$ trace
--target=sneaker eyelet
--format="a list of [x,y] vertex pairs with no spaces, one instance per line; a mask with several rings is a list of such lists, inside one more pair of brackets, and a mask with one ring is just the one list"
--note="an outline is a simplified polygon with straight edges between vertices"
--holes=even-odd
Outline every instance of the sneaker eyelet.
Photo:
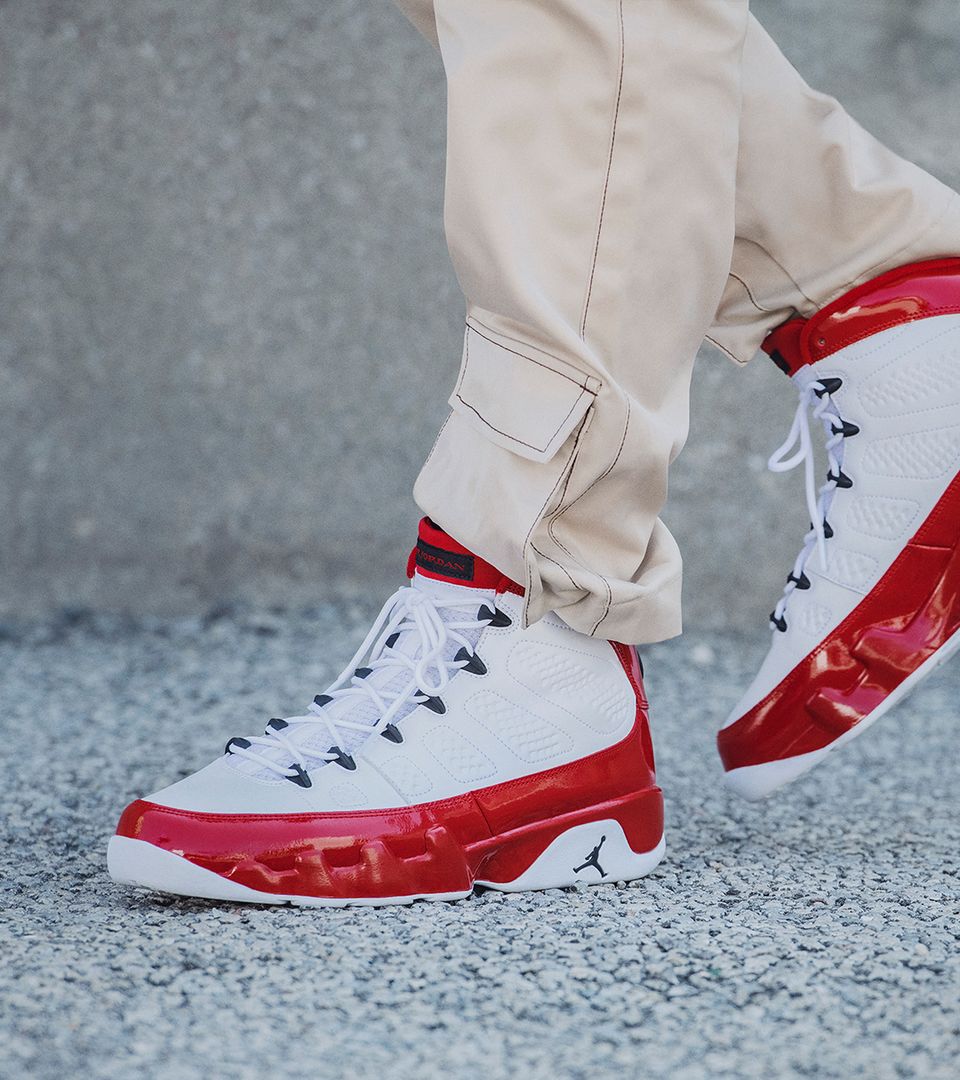
[[841,435],[845,438],[851,438],[859,434],[861,429],[857,425],[845,420],[841,420],[841,428],[833,425],[831,429],[833,435]]
[[427,695],[421,691],[420,694],[424,699],[418,703],[431,711],[442,715],[447,711],[444,702],[437,696]]
[[497,608],[492,609],[487,605],[482,605],[479,610],[477,616],[477,620],[481,622],[487,622],[489,626],[501,628],[512,625],[512,619],[504,612]]
[[306,789],[312,787],[312,781],[304,768],[299,763],[295,763],[288,766],[296,772],[296,776],[287,776],[285,778],[296,785]]
[[336,755],[332,763],[337,764],[349,771],[355,771],[357,767],[356,763],[353,757],[342,750],[337,746],[331,746],[327,753]]
[[827,472],[827,481],[835,483],[837,489],[849,489],[853,487],[853,482],[851,478],[845,474],[842,470],[838,470],[839,473]]
[[462,647],[456,654],[454,658],[456,662],[466,662],[460,670],[480,676],[487,674],[487,668],[479,656],[475,653],[470,652],[466,647]]
[[827,395],[831,396],[839,391],[843,385],[843,379],[835,377],[829,377],[818,380],[820,385],[818,389],[814,391],[817,397],[821,398]]

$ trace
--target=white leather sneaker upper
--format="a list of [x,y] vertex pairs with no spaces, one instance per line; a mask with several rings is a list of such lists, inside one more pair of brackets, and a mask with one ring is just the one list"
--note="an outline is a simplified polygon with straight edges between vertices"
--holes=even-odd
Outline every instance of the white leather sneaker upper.
[[[148,797],[149,802],[182,810],[229,814],[267,814],[382,809],[440,800],[572,762],[612,745],[629,734],[637,714],[636,695],[611,644],[579,634],[551,614],[526,630],[521,628],[522,597],[432,580],[417,573],[411,589],[401,590],[383,612],[377,625],[399,635],[388,645],[381,631],[371,636],[367,653],[355,666],[374,669],[336,682],[311,712],[291,719],[262,741],[249,739],[199,772]],[[464,647],[480,662],[453,659]],[[289,768],[298,757],[306,777]],[[326,753],[337,745],[343,754]]]
[[842,383],[828,398],[832,411],[860,432],[839,440],[835,452],[852,487],[835,489],[823,499],[832,536],[823,542],[828,562],[824,568],[815,541],[802,568],[811,587],[793,589],[780,608],[786,630],[773,629],[771,648],[755,679],[726,722],[727,727],[764,699],[803,658],[840,624],[885,573],[946,490],[960,467],[960,316],[951,314],[926,318],[874,334],[800,370],[793,377],[794,384],[815,403],[819,400],[810,387],[835,378]]

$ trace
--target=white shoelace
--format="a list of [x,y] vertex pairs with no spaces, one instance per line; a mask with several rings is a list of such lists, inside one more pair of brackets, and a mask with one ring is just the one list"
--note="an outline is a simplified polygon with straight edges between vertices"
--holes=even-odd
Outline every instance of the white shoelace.
[[[842,478],[843,444],[849,427],[837,412],[830,395],[839,389],[840,381],[826,379],[810,382],[800,390],[800,400],[788,437],[769,459],[767,468],[778,473],[791,470],[802,463],[805,471],[805,494],[812,525],[806,536],[782,596],[771,616],[771,624],[777,629],[785,629],[784,614],[791,595],[799,587],[809,587],[804,572],[813,550],[817,549],[821,569],[827,573],[829,564],[826,541],[829,537],[826,521],[832,500]],[[816,457],[810,426],[811,406],[813,418],[821,420],[828,436],[825,446],[829,468],[827,483],[816,489]]]
[[[440,609],[465,609],[474,605],[474,598],[434,596],[408,585],[399,589],[385,603],[361,646],[328,690],[315,698],[305,714],[270,722],[264,735],[229,740],[228,751],[303,786],[311,785],[306,771],[309,760],[319,764],[336,761],[354,768],[353,759],[339,749],[348,731],[371,733],[386,729],[399,714],[440,695],[454,674],[477,661],[470,640],[458,631],[476,631],[490,624],[478,616],[484,609],[478,602],[475,616],[458,620],[443,617]],[[374,723],[357,721],[328,713],[331,703],[349,698],[375,705],[380,717]],[[297,745],[292,735],[317,726],[328,733],[332,750],[320,751]],[[390,672],[389,686],[378,687],[370,675],[386,669]],[[461,645],[469,655],[461,659],[448,659],[451,642]],[[273,760],[253,747],[284,751],[281,761]],[[417,634],[411,651],[408,634]],[[407,678],[397,684],[396,675],[406,673]]]

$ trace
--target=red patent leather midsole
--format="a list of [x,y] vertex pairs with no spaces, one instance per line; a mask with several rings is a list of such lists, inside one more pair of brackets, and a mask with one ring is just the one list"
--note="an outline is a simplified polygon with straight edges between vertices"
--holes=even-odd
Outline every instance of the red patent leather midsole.
[[[508,832],[490,835],[472,795],[449,801],[443,818],[416,809],[365,814],[361,819],[337,815],[317,816],[313,822],[261,818],[243,821],[239,816],[224,816],[218,824],[207,814],[191,836],[184,831],[189,818],[145,802],[132,804],[117,833],[153,843],[221,876],[255,890],[275,894],[338,897],[380,897],[469,891],[477,879],[503,884],[515,880],[566,830],[591,821],[614,820],[620,823],[631,849],[639,854],[656,848],[663,834],[663,800],[659,788],[654,787],[577,810],[529,822]],[[164,830],[164,817],[173,828]]]
[[810,653],[763,701],[718,735],[718,747],[726,770],[796,757],[828,746],[873,712],[898,686],[960,631],[960,479],[957,475],[922,526],[874,588],[816,650]]

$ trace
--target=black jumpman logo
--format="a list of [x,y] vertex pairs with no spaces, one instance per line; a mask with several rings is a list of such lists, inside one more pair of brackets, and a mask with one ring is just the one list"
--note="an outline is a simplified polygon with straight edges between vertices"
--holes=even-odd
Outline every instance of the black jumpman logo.
[[605,877],[605,872],[599,862],[599,853],[602,846],[606,839],[604,835],[600,841],[593,849],[582,864],[573,868],[573,872],[577,873],[591,866],[597,870],[601,877]]

